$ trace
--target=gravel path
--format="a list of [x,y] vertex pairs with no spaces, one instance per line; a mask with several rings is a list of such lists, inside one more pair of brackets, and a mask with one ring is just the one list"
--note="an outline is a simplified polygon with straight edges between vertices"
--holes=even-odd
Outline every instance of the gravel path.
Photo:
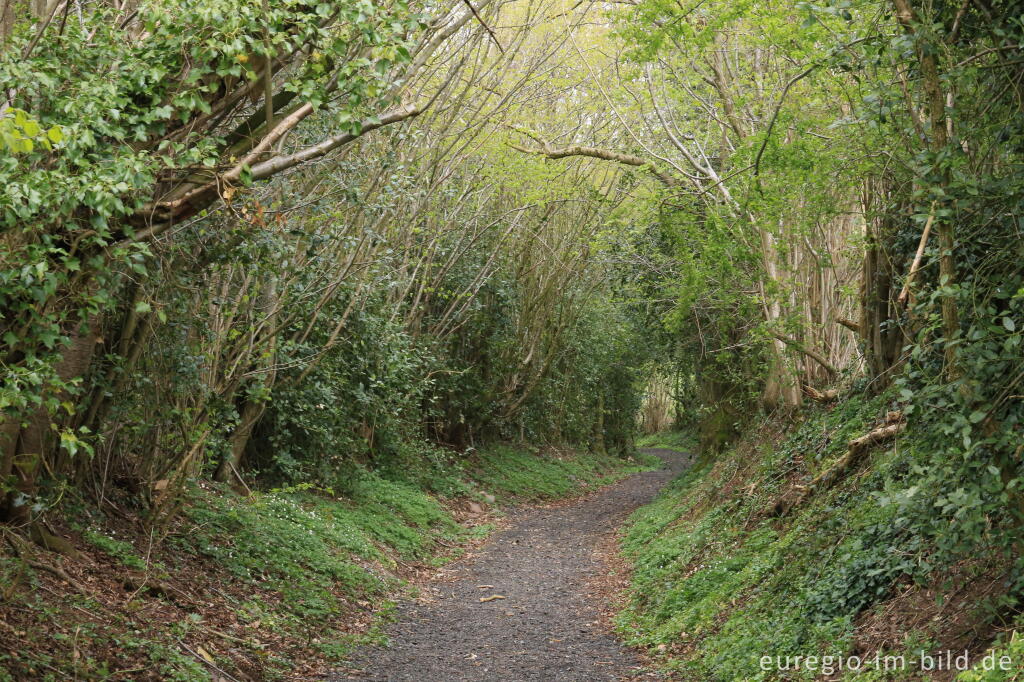
[[[335,679],[437,682],[480,680],[497,681],[578,681],[621,680],[636,672],[639,659],[600,625],[601,604],[588,599],[584,582],[598,567],[594,549],[601,538],[620,527],[628,513],[651,500],[660,488],[686,467],[688,455],[670,450],[644,450],[665,459],[665,469],[638,474],[570,504],[513,510],[509,515],[509,527],[492,538],[475,556],[448,566],[444,578],[424,590],[436,598],[429,603],[408,603],[399,608],[398,621],[388,629],[391,646],[364,650],[357,655],[352,667],[362,671]],[[506,599],[480,603],[480,597],[500,594]],[[492,589],[480,589],[478,585],[493,585]]]

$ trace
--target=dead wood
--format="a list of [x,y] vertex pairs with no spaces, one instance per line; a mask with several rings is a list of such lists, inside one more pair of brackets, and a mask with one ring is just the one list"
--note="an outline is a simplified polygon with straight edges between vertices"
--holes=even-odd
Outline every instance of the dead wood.
[[786,491],[764,510],[763,516],[781,517],[804,502],[808,497],[831,487],[859,464],[874,446],[892,439],[906,428],[906,423],[901,412],[889,412],[886,416],[885,423],[869,432],[848,442],[846,453],[829,468],[821,473],[805,486],[797,485]]

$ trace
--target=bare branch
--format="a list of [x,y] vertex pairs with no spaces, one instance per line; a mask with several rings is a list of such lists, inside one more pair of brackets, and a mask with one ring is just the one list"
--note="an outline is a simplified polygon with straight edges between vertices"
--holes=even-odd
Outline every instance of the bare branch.
[[472,4],[470,0],[463,0],[464,4],[468,7],[475,18],[487,32],[497,47],[500,53],[504,54],[504,49],[499,42],[495,33],[484,21],[479,14],[476,9]]
[[577,156],[581,156],[616,162],[622,164],[641,168],[647,170],[668,187],[676,187],[680,181],[675,177],[654,165],[651,161],[640,157],[611,150],[577,145],[561,148],[555,148],[537,133],[526,129],[516,128],[516,130],[538,142],[542,148],[529,148],[509,142],[510,147],[520,152],[545,156],[551,159],[559,159]]

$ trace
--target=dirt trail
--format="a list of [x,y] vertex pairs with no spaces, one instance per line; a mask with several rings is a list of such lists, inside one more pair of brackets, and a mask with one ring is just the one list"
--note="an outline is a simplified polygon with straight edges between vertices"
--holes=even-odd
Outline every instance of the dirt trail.
[[[472,558],[449,565],[443,578],[426,589],[437,598],[430,603],[412,603],[400,606],[397,623],[388,629],[391,646],[360,651],[352,665],[362,672],[343,675],[334,680],[350,679],[437,682],[478,680],[501,681],[577,681],[620,680],[635,675],[640,660],[602,627],[599,621],[602,604],[588,599],[584,582],[599,567],[594,548],[602,537],[620,527],[628,513],[651,500],[660,488],[686,467],[687,456],[672,450],[644,450],[665,459],[665,468],[633,476],[573,503],[551,507],[518,509],[509,514],[509,528],[497,534]],[[507,598],[481,604],[480,597],[499,594]],[[493,585],[493,589],[480,589],[477,585]]]

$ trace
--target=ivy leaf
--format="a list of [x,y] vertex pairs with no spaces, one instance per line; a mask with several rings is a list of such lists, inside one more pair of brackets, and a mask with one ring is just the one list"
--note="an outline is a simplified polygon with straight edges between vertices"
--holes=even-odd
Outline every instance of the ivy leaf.
[[38,338],[48,349],[52,349],[55,347],[56,343],[59,338],[59,334],[51,330],[47,330],[39,333]]

